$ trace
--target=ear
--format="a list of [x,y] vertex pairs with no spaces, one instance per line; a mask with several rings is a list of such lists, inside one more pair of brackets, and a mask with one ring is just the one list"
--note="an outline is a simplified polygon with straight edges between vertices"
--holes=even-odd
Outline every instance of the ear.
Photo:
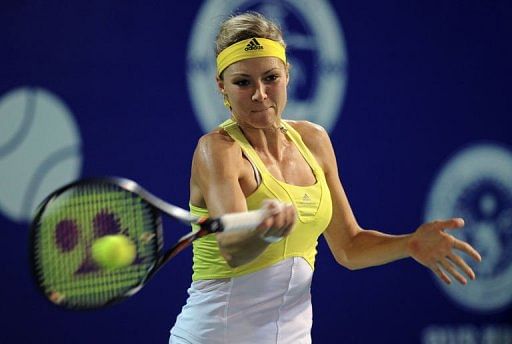
[[291,65],[287,62],[286,65],[286,85],[287,87],[290,80],[290,76],[289,74]]
[[224,93],[224,81],[217,76],[216,79],[217,86],[219,90],[223,95]]

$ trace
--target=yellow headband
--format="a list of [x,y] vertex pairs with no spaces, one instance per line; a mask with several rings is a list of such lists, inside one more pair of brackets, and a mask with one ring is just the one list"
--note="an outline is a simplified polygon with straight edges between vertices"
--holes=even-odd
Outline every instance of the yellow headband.
[[277,42],[276,41],[264,38],[250,38],[231,45],[221,51],[217,57],[217,77],[230,65],[241,60],[258,57],[276,57],[282,60],[286,65],[286,55],[284,46]]

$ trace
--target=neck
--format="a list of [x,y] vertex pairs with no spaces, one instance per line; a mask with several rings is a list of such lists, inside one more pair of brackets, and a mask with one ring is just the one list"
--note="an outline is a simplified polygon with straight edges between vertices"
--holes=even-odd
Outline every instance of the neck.
[[288,145],[288,141],[286,137],[286,133],[287,129],[281,124],[273,127],[260,129],[258,128],[248,127],[239,124],[239,126],[244,135],[255,150],[263,154],[271,156],[278,161],[282,160],[285,149]]

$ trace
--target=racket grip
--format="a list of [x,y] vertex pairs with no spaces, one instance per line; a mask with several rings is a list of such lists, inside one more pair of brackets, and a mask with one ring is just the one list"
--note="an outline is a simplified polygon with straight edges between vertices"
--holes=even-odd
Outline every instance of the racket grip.
[[221,222],[225,232],[235,231],[248,230],[254,229],[259,226],[268,215],[268,209],[260,209],[256,210],[247,212],[234,213],[226,214],[220,217]]

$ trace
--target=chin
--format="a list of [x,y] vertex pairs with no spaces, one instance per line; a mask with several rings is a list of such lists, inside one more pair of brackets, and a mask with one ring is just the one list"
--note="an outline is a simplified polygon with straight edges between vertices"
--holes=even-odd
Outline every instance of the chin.
[[273,127],[277,120],[276,116],[273,113],[272,115],[268,114],[263,114],[259,116],[254,116],[252,121],[251,121],[254,125],[254,126],[262,129],[267,128]]
[[236,116],[239,124],[244,124],[254,128],[260,129],[264,129],[274,127],[276,122],[279,122],[274,108],[270,108],[264,111],[250,111],[246,112],[243,116]]

